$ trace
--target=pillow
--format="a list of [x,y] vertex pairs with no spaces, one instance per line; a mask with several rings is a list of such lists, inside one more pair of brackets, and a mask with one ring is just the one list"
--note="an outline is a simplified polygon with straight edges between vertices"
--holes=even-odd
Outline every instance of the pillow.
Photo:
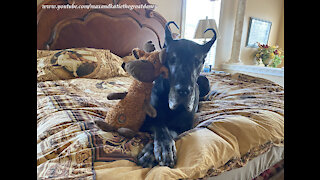
[[62,50],[37,50],[37,59],[40,58],[53,55],[58,52]]
[[121,58],[107,50],[102,49],[86,48],[70,48],[72,49],[56,50],[52,51],[46,50],[37,50],[37,81],[57,80],[61,80],[77,78],[105,79],[112,77],[121,76],[128,76],[121,66],[123,62],[122,58]]
[[131,61],[136,60],[136,59],[132,53],[129,54],[129,55],[122,57],[123,62],[126,62],[124,63]]

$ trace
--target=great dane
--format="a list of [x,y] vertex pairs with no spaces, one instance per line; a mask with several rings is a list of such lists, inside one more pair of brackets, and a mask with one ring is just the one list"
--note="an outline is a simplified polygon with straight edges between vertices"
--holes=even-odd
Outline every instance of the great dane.
[[[172,20],[165,25],[165,60],[164,65],[169,69],[169,76],[167,80],[161,77],[155,80],[151,96],[151,103],[157,111],[157,116],[154,118],[147,116],[145,122],[139,131],[151,133],[153,141],[147,144],[138,156],[138,164],[144,167],[152,167],[157,165],[164,166],[174,167],[177,159],[174,137],[175,139],[179,134],[192,128],[194,116],[198,109],[199,98],[199,87],[198,83],[206,79],[201,76],[199,76],[204,64],[206,56],[216,39],[216,32],[210,28],[205,31],[211,30],[214,34],[213,38],[205,44],[201,45],[189,40],[183,39],[174,40],[169,29],[169,26],[172,22],[178,29],[178,27]],[[208,93],[209,90],[209,85],[207,80],[204,87]]]

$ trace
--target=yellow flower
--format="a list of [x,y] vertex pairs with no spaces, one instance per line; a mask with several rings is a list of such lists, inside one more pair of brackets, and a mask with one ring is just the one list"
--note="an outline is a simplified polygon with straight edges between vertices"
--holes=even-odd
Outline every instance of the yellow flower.
[[256,57],[260,57],[260,54],[258,53],[257,52]]
[[270,56],[271,59],[273,59],[275,55],[274,53],[271,53]]
[[271,48],[275,49],[276,48],[277,48],[274,44]]

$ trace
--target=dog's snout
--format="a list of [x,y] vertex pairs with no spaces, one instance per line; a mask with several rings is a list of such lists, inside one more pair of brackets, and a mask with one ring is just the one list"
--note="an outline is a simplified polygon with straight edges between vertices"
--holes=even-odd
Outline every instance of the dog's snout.
[[188,96],[192,90],[192,87],[188,86],[178,85],[175,87],[176,92],[181,96]]

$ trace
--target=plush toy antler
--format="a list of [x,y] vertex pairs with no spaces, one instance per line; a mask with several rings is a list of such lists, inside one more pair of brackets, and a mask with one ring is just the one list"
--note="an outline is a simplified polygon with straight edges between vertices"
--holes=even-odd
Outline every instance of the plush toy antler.
[[127,137],[131,137],[135,135],[139,130],[147,114],[151,117],[156,117],[157,113],[155,109],[151,106],[150,102],[151,92],[153,85],[153,81],[162,74],[164,78],[168,78],[168,69],[162,65],[165,59],[163,56],[165,49],[162,49],[162,51],[146,52],[135,47],[132,52],[135,57],[140,60],[136,60],[128,62],[123,65],[125,70],[131,75],[135,78],[128,90],[128,92],[122,93],[113,93],[108,96],[108,99],[122,99],[113,107],[109,110],[105,119],[105,122],[101,121],[96,121],[96,123],[102,130],[109,131],[117,131],[122,135]]

